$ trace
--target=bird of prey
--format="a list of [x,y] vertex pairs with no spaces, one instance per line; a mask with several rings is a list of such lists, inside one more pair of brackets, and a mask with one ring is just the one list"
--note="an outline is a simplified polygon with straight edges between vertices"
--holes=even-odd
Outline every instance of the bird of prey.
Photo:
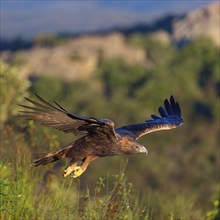
[[39,158],[33,161],[35,166],[44,165],[58,160],[62,158],[69,158],[71,159],[69,164],[63,172],[64,178],[70,174],[75,178],[81,175],[87,168],[91,162],[101,157],[111,156],[123,154],[131,155],[139,153],[148,154],[147,150],[143,145],[136,142],[137,139],[144,135],[155,131],[162,130],[172,129],[182,125],[183,121],[179,104],[174,99],[171,95],[169,102],[166,98],[163,105],[166,107],[159,107],[159,112],[160,116],[155,115],[151,115],[152,119],[141,123],[133,124],[115,128],[114,126],[114,122],[108,119],[93,117],[80,116],[69,112],[55,101],[53,105],[49,103],[39,96],[40,95],[35,94],[38,101],[27,98],[24,98],[32,104],[31,106],[23,105],[19,105],[27,109],[24,111],[20,111],[25,118],[29,120],[33,120],[45,126],[54,128],[67,133],[72,133],[75,135],[80,135],[79,139],[69,144],[65,147],[56,151],[41,155]]

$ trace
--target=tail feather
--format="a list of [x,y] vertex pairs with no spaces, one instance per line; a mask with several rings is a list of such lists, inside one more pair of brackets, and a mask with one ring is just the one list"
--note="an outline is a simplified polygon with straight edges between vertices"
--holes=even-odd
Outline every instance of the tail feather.
[[73,145],[69,145],[69,146],[54,152],[48,153],[35,154],[34,156],[38,158],[33,161],[34,166],[36,167],[40,165],[46,165],[46,164],[54,162],[60,159],[65,157],[68,151],[69,151],[72,146]]

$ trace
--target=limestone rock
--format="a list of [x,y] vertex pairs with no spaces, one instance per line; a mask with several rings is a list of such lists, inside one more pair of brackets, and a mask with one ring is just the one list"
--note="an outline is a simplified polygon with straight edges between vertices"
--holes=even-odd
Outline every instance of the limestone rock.
[[172,38],[175,43],[177,43],[183,41],[189,41],[198,38],[203,37],[207,37],[211,39],[218,47],[220,46],[220,42],[219,38],[220,34],[220,6],[219,2],[215,2],[211,4],[187,14],[184,18],[174,21],[173,26],[173,33]]
[[60,76],[70,80],[79,78],[82,79],[86,79],[87,78],[96,71],[98,62],[101,54],[105,59],[120,58],[129,64],[137,64],[144,65],[146,62],[146,58],[145,51],[142,49],[133,47],[128,45],[125,37],[121,34],[117,33],[113,33],[105,36],[84,36],[73,39],[66,43],[62,45],[58,45],[53,47],[36,47],[26,51],[21,51],[16,53],[14,59],[20,60],[24,60],[25,62],[21,70],[21,74],[27,77],[32,76],[51,75]]

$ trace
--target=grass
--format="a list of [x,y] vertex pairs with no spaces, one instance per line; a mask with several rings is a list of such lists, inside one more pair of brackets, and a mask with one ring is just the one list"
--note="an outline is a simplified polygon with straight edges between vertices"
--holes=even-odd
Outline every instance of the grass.
[[[82,187],[83,183],[83,179],[63,178],[60,176],[59,163],[55,170],[53,165],[37,168],[31,167],[31,158],[32,150],[36,151],[40,141],[41,146],[48,146],[52,148],[57,148],[57,140],[46,133],[39,134],[37,139],[35,128],[31,126],[28,134],[15,133],[15,129],[6,126],[3,132],[1,141],[0,184],[0,219],[16,220],[25,219],[49,219],[82,220],[113,219],[134,220],[138,219],[149,220],[159,219],[164,220],[186,220],[192,211],[197,212],[199,207],[194,207],[188,208],[191,204],[193,195],[182,193],[175,194],[175,200],[166,193],[149,191],[147,196],[143,192],[132,184],[132,180],[127,180],[127,174],[130,168],[125,162],[121,164],[121,168],[117,175],[111,175],[107,174],[101,175],[93,188],[88,188]],[[219,215],[219,203],[215,202],[213,207],[210,206],[210,210],[203,219],[212,220],[217,220]]]
[[[132,184],[127,181],[124,172],[125,168],[121,169],[120,174],[114,177],[113,185],[109,184],[108,178],[100,178],[93,190],[82,190],[80,187],[80,179],[66,178],[60,177],[60,172],[52,169],[51,165],[37,169],[31,166],[31,149],[36,147],[38,141],[33,134],[36,131],[31,127],[29,135],[34,136],[28,140],[24,134],[15,134],[14,129],[6,126],[3,132],[3,139],[1,139],[0,188],[1,219],[15,220],[16,219],[77,219],[122,219],[151,219],[149,210],[139,201],[137,192],[133,188]],[[41,137],[41,144],[48,146],[56,144],[56,140],[51,140],[46,133]]]
[[[133,189],[132,184],[127,182],[126,178],[122,171],[119,175],[114,177],[115,179],[113,189],[108,189],[108,184],[106,179],[100,178],[96,185],[94,191],[89,191],[81,192],[79,186],[80,180],[68,178],[60,180],[56,180],[56,176],[52,173],[48,173],[49,181],[42,181],[39,170],[34,169],[20,158],[15,166],[11,164],[0,164],[1,178],[1,215],[2,219],[70,219],[141,219],[148,220],[152,218],[150,212],[146,207],[142,207],[137,195]],[[54,181],[57,184],[49,184]],[[27,157],[23,155],[24,159]]]

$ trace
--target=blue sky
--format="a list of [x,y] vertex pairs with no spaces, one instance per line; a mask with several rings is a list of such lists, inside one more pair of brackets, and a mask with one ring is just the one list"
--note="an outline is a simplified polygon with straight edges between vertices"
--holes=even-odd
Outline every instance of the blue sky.
[[1,30],[0,36],[6,38],[13,38],[20,36],[27,38],[33,37],[39,33],[46,33],[69,32],[75,33],[83,31],[90,31],[110,28],[116,26],[128,26],[140,22],[144,22],[149,23],[154,19],[170,13],[181,14],[202,7],[214,1],[212,0],[175,0],[169,1],[165,0],[139,1],[132,0],[128,1],[124,0],[116,1],[98,0],[100,1],[83,0],[79,1],[73,0],[49,0],[51,1],[43,0],[1,0],[0,14]]

